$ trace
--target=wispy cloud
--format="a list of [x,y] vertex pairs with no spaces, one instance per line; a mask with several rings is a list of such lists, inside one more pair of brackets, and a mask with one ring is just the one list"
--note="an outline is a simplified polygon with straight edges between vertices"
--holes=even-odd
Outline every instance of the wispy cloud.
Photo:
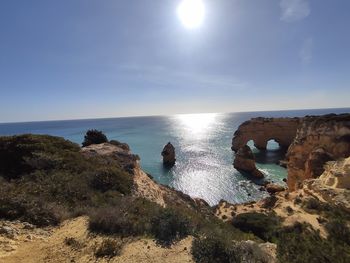
[[309,4],[310,3],[306,0],[281,0],[280,5],[282,14],[281,15],[281,20],[287,22],[293,22],[306,18],[310,13],[311,12]]
[[307,64],[311,62],[312,58],[313,46],[313,40],[310,36],[309,38],[306,38],[303,43],[299,54],[301,60],[303,64]]

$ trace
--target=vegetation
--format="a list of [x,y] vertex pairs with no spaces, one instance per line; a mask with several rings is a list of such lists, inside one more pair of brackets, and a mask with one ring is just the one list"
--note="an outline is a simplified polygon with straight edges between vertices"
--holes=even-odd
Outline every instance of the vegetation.
[[[349,262],[350,258],[350,230],[345,221],[333,219],[325,225],[329,235],[327,239],[322,238],[319,233],[313,229],[310,225],[298,223],[290,227],[283,227],[278,218],[272,214],[267,215],[256,213],[245,213],[237,216],[233,221],[234,226],[244,231],[253,233],[265,241],[274,241],[277,245],[277,256],[280,262],[316,262]],[[328,211],[337,209],[327,203]],[[315,207],[313,202],[309,207]]]
[[121,240],[115,239],[105,239],[100,245],[96,247],[95,252],[95,256],[98,258],[102,257],[106,257],[111,258],[120,255],[121,251],[123,247],[123,243]]
[[329,220],[333,220],[348,221],[350,220],[350,214],[344,207],[329,203],[325,202],[322,202],[317,199],[313,197],[307,199],[303,201],[302,205],[304,209],[310,213],[320,214]]
[[39,226],[54,225],[64,219],[84,212],[84,210],[107,205],[113,203],[117,197],[130,193],[133,183],[132,176],[121,169],[116,162],[110,162],[106,169],[106,158],[93,157],[87,158],[82,155],[79,146],[61,138],[42,135],[21,135],[23,136],[0,137],[0,193],[0,218],[24,220]]
[[195,261],[199,263],[225,263],[236,262],[236,258],[232,249],[232,244],[225,242],[227,240],[221,238],[217,236],[209,236],[207,237],[203,236],[195,239],[192,244],[192,250],[191,252]]
[[318,232],[312,229],[309,225],[298,223],[291,227],[285,227],[280,231],[277,244],[278,259],[282,262],[300,263],[301,262],[321,263],[332,262],[337,262],[341,263],[350,262],[350,247],[346,244],[342,242],[335,242],[332,235],[327,239],[321,238]]
[[83,244],[76,239],[72,237],[66,237],[64,241],[65,245],[69,246],[73,249],[78,250],[82,248],[83,248]]
[[151,227],[150,223],[151,219],[157,215],[162,208],[157,204],[142,198],[126,197],[122,197],[112,206],[97,208],[90,213],[89,229],[94,232],[106,234],[116,234],[122,237],[142,235],[146,235],[151,232]]
[[253,213],[244,213],[240,214],[233,219],[232,224],[237,228],[245,232],[251,232],[260,238],[265,241],[273,241],[274,237],[275,237],[277,232],[280,225],[280,219],[275,215],[271,213],[268,215],[261,213],[251,212]]
[[[235,216],[231,225],[216,218],[209,209],[201,209],[193,205],[190,200],[186,203],[167,201],[167,209],[142,198],[132,197],[133,178],[129,171],[134,160],[125,160],[121,157],[114,159],[96,156],[83,156],[78,145],[57,137],[41,135],[20,135],[22,136],[0,137],[0,218],[12,220],[18,219],[40,226],[56,225],[66,218],[85,214],[89,216],[89,229],[93,232],[113,236],[98,246],[94,254],[98,257],[112,257],[120,253],[123,243],[119,238],[139,236],[148,236],[156,239],[157,243],[163,246],[168,246],[189,235],[193,235],[192,255],[196,262],[269,262],[265,255],[256,243],[238,242],[243,240],[266,241],[275,242],[278,246],[277,254],[279,262],[350,262],[350,244],[349,213],[340,207],[311,198],[300,202],[307,212],[319,214],[329,235],[327,239],[321,238],[319,233],[306,224],[297,224],[291,227],[283,227],[280,220],[275,214],[247,213]],[[82,245],[75,239],[66,239],[65,244],[77,250]],[[128,151],[128,146],[116,141],[113,143]],[[271,198],[268,203],[268,207],[277,200]]]
[[94,144],[99,144],[103,143],[108,142],[108,140],[106,136],[102,131],[98,131],[98,130],[93,129],[87,131],[85,137],[84,135],[84,140],[82,144],[83,148],[84,147]]
[[175,241],[183,238],[187,236],[191,233],[191,224],[188,218],[182,214],[173,209],[162,209],[157,215],[155,215],[151,220],[151,232],[155,237],[158,242],[159,243],[164,246],[169,246]]

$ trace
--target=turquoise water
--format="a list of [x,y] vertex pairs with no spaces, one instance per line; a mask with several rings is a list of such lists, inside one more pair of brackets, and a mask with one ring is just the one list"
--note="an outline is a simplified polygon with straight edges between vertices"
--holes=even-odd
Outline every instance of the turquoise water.
[[[92,128],[101,130],[106,133],[109,139],[115,139],[129,144],[133,152],[141,156],[141,165],[144,170],[152,175],[154,179],[163,184],[169,185],[194,197],[201,197],[213,205],[224,199],[234,203],[238,203],[260,199],[267,194],[258,190],[259,186],[233,168],[232,164],[234,155],[230,148],[233,133],[242,122],[251,118],[260,116],[271,117],[317,115],[329,113],[341,113],[350,112],[350,109],[324,109],[322,110],[283,111],[267,112],[229,113],[221,114],[196,114],[148,117],[119,118],[84,120],[58,121],[0,124],[0,135],[9,135],[26,133],[47,134],[61,136],[77,143],[82,143],[85,131]],[[283,184],[283,180],[286,176],[286,170],[275,163],[281,156],[276,143],[271,142],[268,152],[260,152],[253,148],[257,158],[257,165],[266,175],[267,179]],[[165,169],[162,164],[161,153],[163,147],[169,141],[176,147],[177,163],[172,169]]]

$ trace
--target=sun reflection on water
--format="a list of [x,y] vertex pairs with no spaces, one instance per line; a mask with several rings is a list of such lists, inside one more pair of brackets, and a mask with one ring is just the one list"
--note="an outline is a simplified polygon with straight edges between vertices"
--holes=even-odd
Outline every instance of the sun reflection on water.
[[188,132],[192,135],[204,135],[208,133],[213,128],[215,123],[217,120],[218,113],[207,113],[205,114],[180,114],[175,116],[176,119],[182,127],[186,129],[186,132]]

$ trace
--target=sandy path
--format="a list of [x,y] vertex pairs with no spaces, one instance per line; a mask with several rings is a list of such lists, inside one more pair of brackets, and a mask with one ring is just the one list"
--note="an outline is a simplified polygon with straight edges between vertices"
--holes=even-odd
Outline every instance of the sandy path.
[[[124,247],[120,256],[109,259],[105,258],[97,259],[94,255],[96,244],[100,244],[105,237],[88,235],[87,226],[87,218],[80,217],[75,219],[67,221],[60,226],[52,231],[52,235],[43,239],[37,239],[30,242],[20,242],[16,250],[10,253],[0,255],[0,263],[31,263],[76,262],[121,262],[125,263],[144,262],[154,263],[169,262],[193,262],[190,252],[191,248],[192,237],[189,237],[179,242],[169,249],[157,246],[153,240],[144,238],[130,242]],[[73,238],[83,245],[81,248],[74,248],[65,244],[65,238]]]

